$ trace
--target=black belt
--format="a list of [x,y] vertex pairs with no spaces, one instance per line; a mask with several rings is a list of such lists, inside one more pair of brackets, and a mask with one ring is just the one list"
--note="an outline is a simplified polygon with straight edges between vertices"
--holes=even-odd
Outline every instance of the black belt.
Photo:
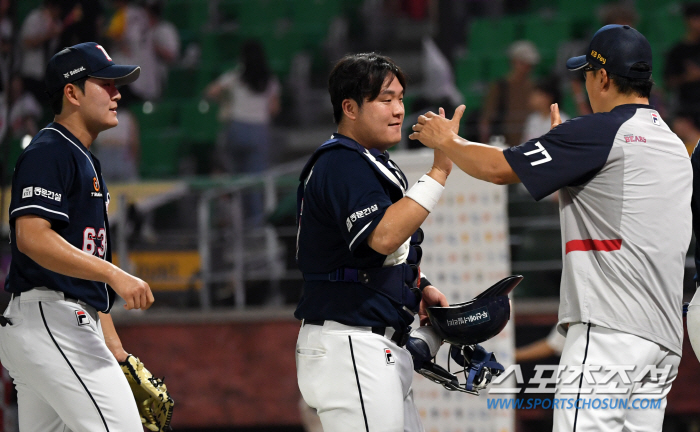
[[[393,335],[389,339],[396,343],[396,344],[400,346],[404,346],[408,340],[409,335],[408,332],[402,332],[394,331]],[[378,334],[378,335],[386,337],[386,331],[388,327],[380,326],[372,326],[371,329],[372,333]],[[304,319],[303,325],[314,325],[323,326],[326,320],[312,320]]]

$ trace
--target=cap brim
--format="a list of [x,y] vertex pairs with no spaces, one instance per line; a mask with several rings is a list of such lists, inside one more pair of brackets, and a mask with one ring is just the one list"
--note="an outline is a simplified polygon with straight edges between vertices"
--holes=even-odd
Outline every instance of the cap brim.
[[115,79],[115,85],[123,85],[132,83],[140,76],[140,67],[133,65],[111,65],[96,72],[89,74],[90,77],[102,79]]
[[567,60],[566,65],[567,69],[571,71],[575,71],[581,69],[587,65],[588,61],[585,54],[581,56],[573,57]]

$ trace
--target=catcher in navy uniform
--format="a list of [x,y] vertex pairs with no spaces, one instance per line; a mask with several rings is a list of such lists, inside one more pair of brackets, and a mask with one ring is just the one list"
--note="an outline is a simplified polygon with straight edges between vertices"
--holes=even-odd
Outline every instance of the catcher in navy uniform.
[[412,397],[413,359],[405,347],[415,314],[420,311],[421,321],[427,322],[426,307],[432,305],[448,306],[445,296],[419,273],[421,231],[420,226],[439,200],[453,163],[441,152],[436,150],[432,169],[410,188],[405,177],[386,151],[399,142],[404,114],[403,98],[405,87],[404,73],[389,58],[370,53],[347,56],[337,63],[329,78],[329,89],[338,131],[314,153],[301,174],[298,198],[299,225],[297,259],[304,276],[304,290],[294,316],[303,321],[296,348],[298,382],[304,400],[318,412],[325,430],[340,431],[376,430],[423,430]]
[[133,82],[139,75],[140,67],[116,65],[100,45],[90,42],[64,49],[51,58],[46,69],[46,84],[55,120],[39,132],[18,159],[13,176],[10,215],[11,264],[4,289],[14,295],[0,322],[0,358],[17,386],[20,428],[23,432],[70,431],[76,432],[115,431],[132,432],[142,430],[142,422],[153,431],[166,429],[172,405],[166,413],[152,412],[150,402],[137,405],[127,379],[139,386],[148,383],[161,389],[155,397],[164,402],[161,407],[172,401],[158,381],[149,376],[139,361],[124,350],[109,313],[117,294],[126,301],[125,309],[148,309],[155,300],[148,284],[111,264],[111,251],[107,213],[109,194],[101,175],[99,162],[88,150],[99,133],[117,125],[117,107],[120,96],[116,86]]

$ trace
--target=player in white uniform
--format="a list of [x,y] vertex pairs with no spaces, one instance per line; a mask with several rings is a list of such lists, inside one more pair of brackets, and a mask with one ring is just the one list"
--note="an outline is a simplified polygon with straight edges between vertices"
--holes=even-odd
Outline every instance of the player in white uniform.
[[[556,398],[587,399],[572,406],[554,406],[554,431],[661,431],[667,395],[676,376],[681,353],[683,332],[681,306],[685,256],[691,235],[690,203],[693,177],[685,146],[647,102],[653,83],[651,79],[652,53],[647,39],[630,26],[611,25],[601,28],[593,37],[586,55],[570,59],[566,66],[571,70],[583,70],[593,113],[560,124],[557,105],[552,106],[552,131],[507,151],[467,141],[454,134],[450,122],[431,113],[420,118],[411,137],[432,148],[442,149],[462,170],[477,178],[500,184],[522,182],[536,200],[560,190],[560,213],[564,248],[558,328],[567,335],[560,364],[567,367],[557,388]],[[654,372],[634,381],[645,367],[656,367],[668,373],[656,385]],[[623,399],[605,408],[596,407],[595,399]],[[610,365],[624,365],[632,369],[610,376]],[[642,398],[654,400],[654,409],[637,409]],[[610,393],[601,388],[612,384],[623,392]],[[591,371],[602,369],[583,378],[580,372],[583,367]],[[658,392],[645,394],[652,387]]]
[[120,95],[115,85],[131,82],[139,76],[139,66],[117,66],[99,44],[88,42],[64,49],[52,57],[46,71],[46,86],[55,116],[54,121],[36,135],[19,158],[13,176],[10,214],[12,261],[4,289],[14,295],[0,322],[0,359],[12,377],[18,392],[19,422],[21,432],[134,432],[143,430],[132,391],[118,363],[127,358],[109,314],[117,292],[126,302],[125,308],[147,309],[154,300],[148,284],[112,265],[107,210],[109,195],[101,175],[99,162],[88,150],[99,132],[117,125],[117,107]]

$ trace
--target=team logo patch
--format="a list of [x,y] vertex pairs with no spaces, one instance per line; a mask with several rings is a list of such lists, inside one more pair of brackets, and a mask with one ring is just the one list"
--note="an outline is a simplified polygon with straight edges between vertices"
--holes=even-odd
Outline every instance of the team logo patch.
[[652,121],[654,125],[660,126],[661,124],[660,118],[659,118],[658,114],[652,112],[651,115]]
[[394,356],[391,350],[392,349],[385,348],[384,351],[386,363],[387,365],[391,365],[395,364],[395,361]]
[[76,310],[75,312],[79,327],[80,326],[88,325],[90,324],[90,320],[89,316],[85,311],[81,310]]

